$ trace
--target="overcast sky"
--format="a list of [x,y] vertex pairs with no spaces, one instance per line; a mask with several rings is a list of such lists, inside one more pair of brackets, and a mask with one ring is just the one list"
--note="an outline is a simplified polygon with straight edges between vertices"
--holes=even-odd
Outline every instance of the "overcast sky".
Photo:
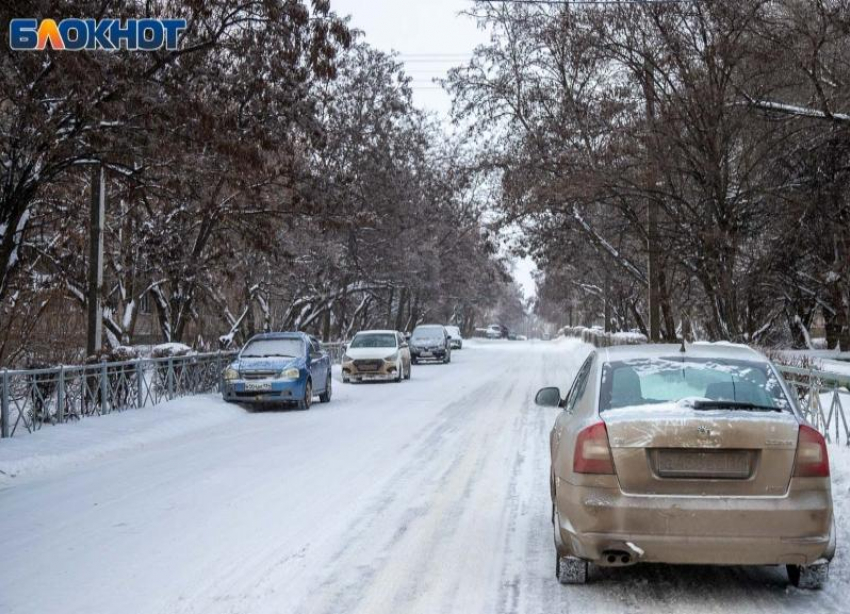
[[450,106],[449,96],[432,82],[433,78],[444,77],[448,69],[469,59],[475,47],[487,40],[487,33],[477,28],[474,20],[458,13],[473,6],[469,0],[331,0],[332,7],[339,15],[351,15],[351,23],[355,28],[365,31],[365,41],[381,50],[398,52],[406,67],[408,74],[414,78],[414,94],[417,105],[448,117]]
[[[365,41],[378,49],[397,52],[405,65],[406,72],[413,78],[414,100],[419,107],[437,114],[447,122],[450,111],[450,98],[432,79],[444,77],[449,68],[467,61],[477,45],[487,42],[488,34],[477,27],[475,20],[459,13],[473,6],[470,0],[331,0],[332,8],[340,15],[351,15],[351,26],[365,32]],[[530,261],[523,260],[515,263],[515,277],[522,286],[526,297],[534,296],[535,288],[531,275],[535,265]]]

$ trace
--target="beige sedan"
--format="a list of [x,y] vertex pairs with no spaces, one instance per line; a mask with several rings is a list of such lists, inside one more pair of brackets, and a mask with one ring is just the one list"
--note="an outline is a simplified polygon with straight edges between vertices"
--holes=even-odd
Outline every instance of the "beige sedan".
[[407,341],[401,333],[389,330],[370,330],[357,333],[347,348],[342,361],[342,377],[344,383],[370,381],[393,381],[400,382],[411,378],[411,356]]
[[705,345],[681,347],[659,345],[601,349],[590,353],[564,400],[557,388],[545,388],[536,395],[538,405],[561,407],[551,434],[551,490],[557,577],[564,585],[587,582],[589,562],[601,566],[624,566],[644,562],[680,564],[743,565],[785,565],[793,585],[818,589],[826,580],[836,546],[827,446],[822,435],[804,421],[783,380],[765,357],[747,348]]

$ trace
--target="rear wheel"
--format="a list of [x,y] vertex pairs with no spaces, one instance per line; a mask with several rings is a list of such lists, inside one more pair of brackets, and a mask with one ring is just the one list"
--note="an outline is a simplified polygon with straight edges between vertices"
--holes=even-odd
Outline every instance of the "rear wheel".
[[787,571],[790,582],[793,586],[805,589],[818,589],[822,588],[828,579],[829,573],[829,563],[820,563],[806,566],[787,565]]
[[556,577],[561,584],[570,585],[585,584],[588,579],[588,565],[587,561],[573,557],[566,556],[561,557],[556,554]]
[[309,410],[312,404],[313,391],[312,386],[311,380],[308,379],[305,386],[305,394],[303,399],[298,401],[298,408],[301,410]]
[[330,402],[332,395],[332,378],[330,373],[328,373],[325,390],[320,396],[320,400],[322,403],[326,403]]

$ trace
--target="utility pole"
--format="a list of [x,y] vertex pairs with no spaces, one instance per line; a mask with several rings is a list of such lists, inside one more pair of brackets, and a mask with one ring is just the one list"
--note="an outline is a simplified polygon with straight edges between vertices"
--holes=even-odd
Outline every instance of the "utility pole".
[[103,235],[105,220],[105,173],[102,165],[98,164],[92,167],[91,180],[89,265],[87,296],[87,356],[93,356],[102,348],[102,326],[101,299],[103,280]]
[[[647,203],[647,245],[648,261],[647,266],[648,280],[649,330],[651,343],[660,341],[660,287],[658,275],[658,219],[657,203],[654,197],[649,196]],[[655,116],[655,94],[653,70],[648,60],[644,59],[643,86],[645,99],[646,123],[647,136],[646,140],[647,158],[647,191],[655,190],[655,178],[653,158],[650,154],[653,143],[651,131],[654,130]]]
[[604,290],[604,330],[606,333],[613,332],[611,324],[612,315],[611,296],[610,297],[611,291],[610,268],[607,262],[605,263]]

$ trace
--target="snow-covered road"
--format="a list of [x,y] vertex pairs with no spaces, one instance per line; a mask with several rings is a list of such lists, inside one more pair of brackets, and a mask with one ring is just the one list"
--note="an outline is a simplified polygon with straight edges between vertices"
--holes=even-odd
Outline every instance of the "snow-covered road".
[[[59,427],[0,444],[0,614],[349,613],[460,614],[598,612],[846,612],[850,575],[843,549],[850,541],[847,524],[839,515],[839,552],[828,589],[816,593],[788,588],[783,570],[653,566],[594,572],[587,587],[563,587],[555,581],[547,482],[547,436],[556,411],[534,407],[533,394],[543,384],[567,386],[588,348],[572,343],[480,342],[454,354],[451,366],[416,366],[410,383],[336,386],[334,402],[305,411],[248,412],[208,396]],[[835,493],[840,515],[848,511],[850,454],[833,447]]]

